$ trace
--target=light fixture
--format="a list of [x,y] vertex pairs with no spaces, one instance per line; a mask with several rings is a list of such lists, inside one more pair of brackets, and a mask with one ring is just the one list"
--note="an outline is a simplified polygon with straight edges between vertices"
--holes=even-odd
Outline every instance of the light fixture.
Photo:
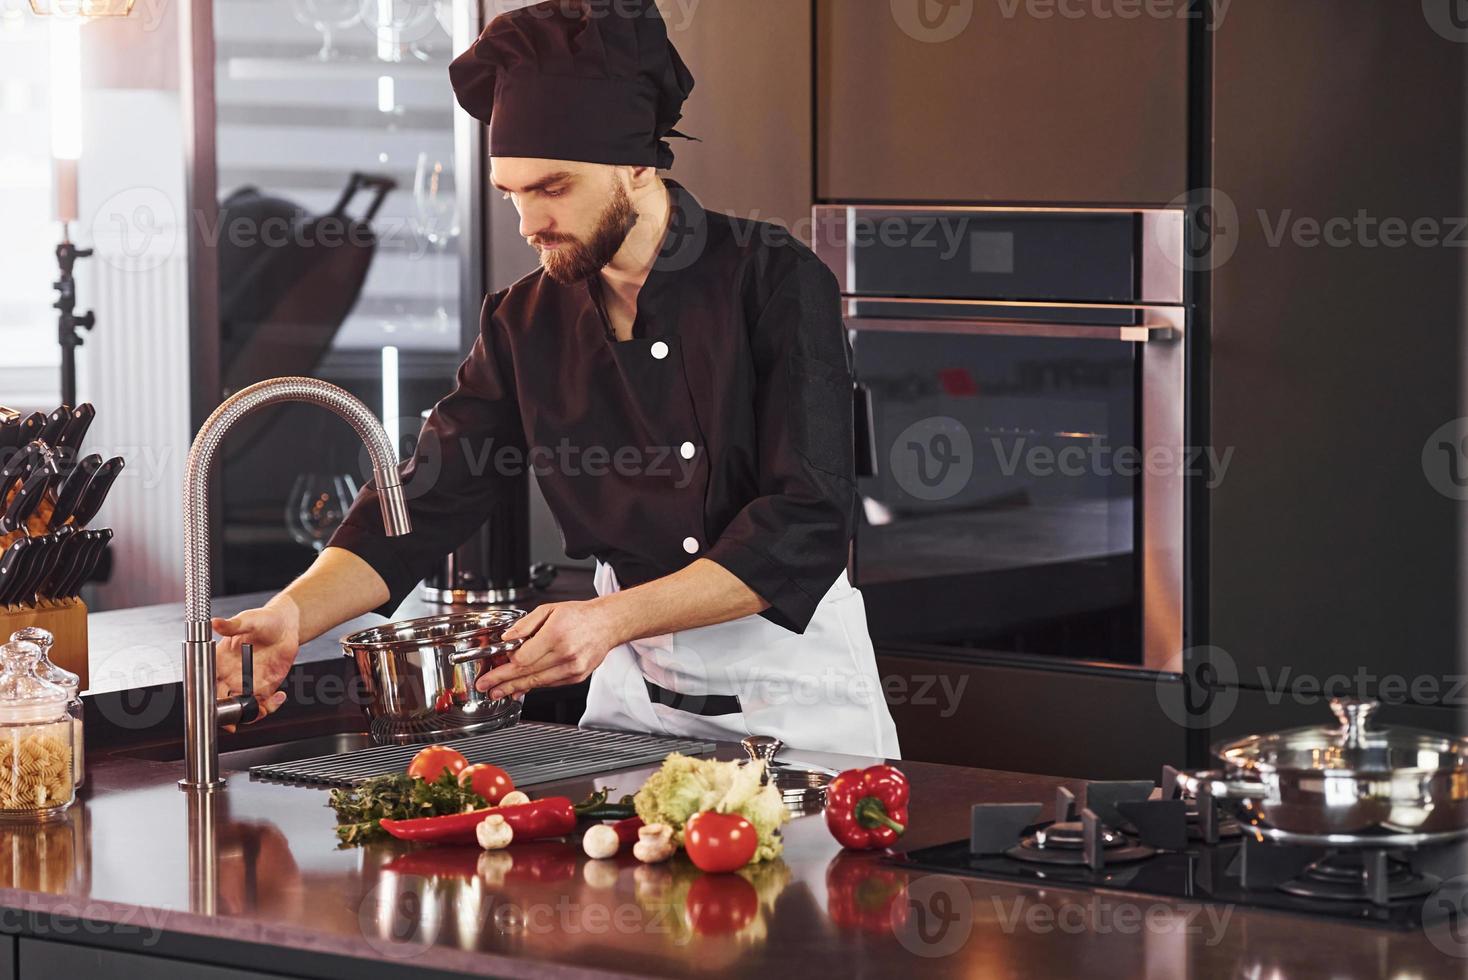
[[83,18],[128,16],[135,4],[135,0],[29,0],[32,11],[39,16],[78,17]]
[[382,392],[384,428],[392,445],[401,453],[401,447],[399,384],[399,350],[397,346],[388,345],[382,348]]

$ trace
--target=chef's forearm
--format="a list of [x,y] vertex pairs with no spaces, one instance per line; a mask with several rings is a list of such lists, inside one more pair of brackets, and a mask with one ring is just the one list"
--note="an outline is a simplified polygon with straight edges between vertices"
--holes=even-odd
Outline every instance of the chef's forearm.
[[714,561],[700,558],[679,571],[644,584],[603,596],[593,601],[601,607],[609,618],[617,643],[724,622],[761,612],[770,605],[732,573]]
[[293,603],[298,621],[298,643],[305,644],[342,623],[376,609],[390,598],[388,586],[377,572],[359,556],[343,548],[326,547],[306,571],[267,603],[267,607]]

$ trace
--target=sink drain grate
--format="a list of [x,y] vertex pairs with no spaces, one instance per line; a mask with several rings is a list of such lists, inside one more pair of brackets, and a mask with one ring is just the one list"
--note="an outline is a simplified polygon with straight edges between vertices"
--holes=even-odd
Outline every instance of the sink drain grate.
[[[634,733],[593,730],[524,721],[512,727],[440,743],[458,749],[470,763],[490,762],[506,770],[517,786],[535,785],[659,762],[672,751],[694,756],[711,753],[716,745],[711,741]],[[423,744],[378,746],[345,753],[251,767],[250,775],[261,779],[327,788],[352,786],[375,776],[404,771]]]

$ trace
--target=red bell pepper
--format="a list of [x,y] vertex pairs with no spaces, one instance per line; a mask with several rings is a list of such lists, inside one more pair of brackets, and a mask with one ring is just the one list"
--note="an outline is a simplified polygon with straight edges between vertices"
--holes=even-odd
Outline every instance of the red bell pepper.
[[855,769],[842,772],[828,785],[825,818],[832,835],[845,847],[856,851],[891,846],[905,830],[908,822],[909,785],[903,773],[888,765],[878,765],[863,769]]
[[619,841],[622,845],[635,844],[638,839],[640,829],[645,825],[641,817],[634,816],[615,821],[610,824],[617,834]]

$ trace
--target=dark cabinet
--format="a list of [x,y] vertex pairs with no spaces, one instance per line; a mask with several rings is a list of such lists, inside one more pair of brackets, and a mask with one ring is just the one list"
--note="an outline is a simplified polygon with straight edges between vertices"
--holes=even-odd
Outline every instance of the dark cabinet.
[[74,980],[79,977],[107,978],[111,980],[270,980],[279,976],[250,970],[223,967],[166,959],[137,953],[123,952],[73,944],[21,937],[18,941],[18,968],[15,975],[26,980]]
[[671,39],[696,76],[696,83],[678,128],[702,141],[671,140],[677,158],[669,175],[689,188],[706,208],[782,224],[807,240],[813,198],[811,108],[812,86],[811,17],[808,6],[783,0],[741,0],[737,3],[688,4],[665,0],[660,4]]
[[[1349,17],[1332,0],[1235,6],[1215,36],[1213,175],[1212,310],[1208,443],[1233,455],[1208,497],[1208,643],[1230,654],[1220,673],[1283,703],[1279,692],[1305,683],[1462,709],[1460,609],[1464,595],[1463,489],[1451,480],[1462,454],[1465,265],[1461,246],[1465,200],[1465,46],[1434,34],[1417,5],[1352,3]],[[1329,722],[1328,706],[1312,697],[1303,711],[1278,711],[1279,724],[1256,718],[1260,728]],[[1450,710],[1435,724],[1394,708],[1383,712],[1383,724],[1455,728]]]
[[1188,20],[1174,16],[1097,17],[1033,16],[1022,5],[916,0],[873,4],[858,17],[849,0],[817,0],[817,195],[824,201],[871,201],[1144,204],[1168,203],[1187,189]]

